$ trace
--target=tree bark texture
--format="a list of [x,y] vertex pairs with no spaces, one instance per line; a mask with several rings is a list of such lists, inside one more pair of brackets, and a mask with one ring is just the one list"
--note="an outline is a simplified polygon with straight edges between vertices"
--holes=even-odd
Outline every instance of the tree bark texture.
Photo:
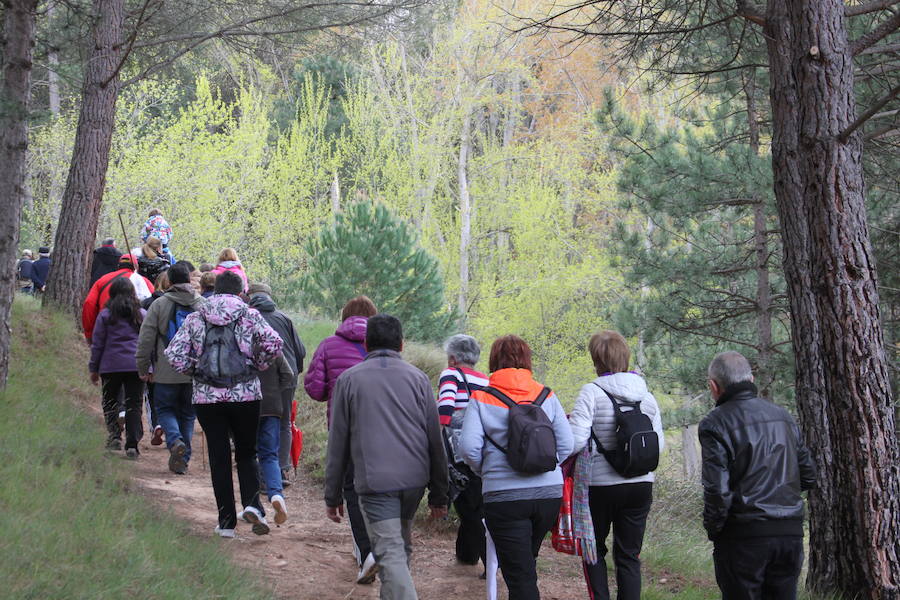
[[683,456],[684,476],[687,481],[698,484],[701,480],[701,458],[698,446],[698,425],[694,424],[682,428],[682,440]]
[[771,76],[771,99],[773,114],[773,165],[776,198],[784,246],[784,267],[790,301],[798,410],[805,437],[819,468],[819,489],[810,493],[810,549],[808,586],[815,592],[876,599],[900,598],[900,460],[878,302],[877,277],[867,228],[859,131],[842,140],[838,136],[856,118],[852,56],[844,21],[844,6],[840,0],[769,0],[765,21]]
[[471,146],[471,116],[467,114],[463,117],[458,164],[458,178],[460,213],[460,261],[459,265],[460,287],[458,302],[460,314],[464,317],[467,313],[468,305],[469,261],[469,252],[471,240],[471,202],[468,183],[468,162]]
[[[59,76],[58,70],[59,64],[59,55],[55,46],[52,42],[48,52],[48,86],[49,106],[52,116],[58,117],[61,109]],[[47,20],[52,23],[55,11],[55,4],[51,1],[47,6]]]
[[94,24],[92,30],[92,43],[85,71],[81,107],[70,166],[62,201],[60,218],[55,237],[53,259],[44,303],[77,315],[87,289],[88,271],[97,229],[108,164],[111,141],[115,119],[115,108],[120,86],[117,70],[122,52],[122,38],[124,11],[124,0],[93,0]]
[[11,0],[2,2],[4,13],[3,36],[3,81],[0,87],[0,190],[3,196],[0,212],[0,389],[5,388],[9,372],[11,334],[10,315],[16,287],[15,265],[18,252],[20,218],[26,190],[25,186],[28,143],[27,123],[28,119],[37,0]]

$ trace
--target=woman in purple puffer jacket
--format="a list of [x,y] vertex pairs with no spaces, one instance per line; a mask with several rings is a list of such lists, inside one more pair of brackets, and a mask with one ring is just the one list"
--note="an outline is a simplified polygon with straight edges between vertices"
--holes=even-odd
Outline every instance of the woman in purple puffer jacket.
[[[304,387],[310,397],[320,402],[327,402],[327,412],[329,427],[331,412],[330,400],[337,379],[346,370],[364,360],[367,355],[364,345],[368,318],[378,313],[374,304],[367,296],[359,296],[347,302],[342,311],[342,322],[334,334],[321,342],[314,353],[304,380]],[[353,483],[353,465],[348,465],[345,472],[344,496],[355,545],[354,551],[359,567],[357,582],[367,584],[373,582],[377,571],[377,567],[359,507]]]

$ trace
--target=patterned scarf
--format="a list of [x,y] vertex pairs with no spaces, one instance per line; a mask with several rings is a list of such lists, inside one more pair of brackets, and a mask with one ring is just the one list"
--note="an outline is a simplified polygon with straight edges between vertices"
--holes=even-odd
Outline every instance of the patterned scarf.
[[596,564],[598,559],[597,554],[597,547],[589,503],[589,490],[592,467],[592,460],[589,443],[579,454],[576,460],[574,479],[573,506],[573,530],[576,543],[580,545],[584,561],[589,564]]

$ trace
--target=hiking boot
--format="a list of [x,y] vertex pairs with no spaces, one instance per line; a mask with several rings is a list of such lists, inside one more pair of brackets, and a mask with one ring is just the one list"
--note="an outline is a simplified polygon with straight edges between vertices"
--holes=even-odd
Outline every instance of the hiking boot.
[[107,450],[116,451],[121,451],[123,447],[122,442],[120,438],[111,437],[107,439],[105,446]]
[[279,525],[283,524],[287,519],[286,504],[284,498],[280,495],[274,495],[271,499],[271,503],[275,511],[274,522]]
[[162,444],[163,440],[164,432],[161,426],[158,425],[154,428],[150,442],[151,446],[158,446]]
[[139,457],[139,452],[137,448],[131,447],[130,448],[126,448],[125,452],[125,456],[130,459],[135,460]]
[[170,455],[168,464],[169,468],[173,473],[180,474],[185,474],[187,470],[187,462],[184,457],[187,450],[185,443],[181,440],[177,440],[169,449]]
[[240,513],[239,518],[252,525],[252,532],[257,535],[264,535],[269,533],[270,529],[265,518],[258,509],[252,506],[248,506]]
[[228,538],[230,539],[235,537],[235,529],[224,529],[216,525],[214,532],[218,535],[223,538]]
[[363,563],[357,576],[356,582],[359,584],[370,584],[374,582],[378,571],[378,566],[375,558],[373,554],[369,553]]
[[281,470],[282,480],[282,487],[287,488],[291,486],[293,482],[293,475],[290,468],[286,468]]

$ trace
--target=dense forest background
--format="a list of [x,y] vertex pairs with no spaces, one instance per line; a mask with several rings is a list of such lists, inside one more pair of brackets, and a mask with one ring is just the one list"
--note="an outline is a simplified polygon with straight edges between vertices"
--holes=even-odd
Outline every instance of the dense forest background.
[[[637,367],[648,371],[658,392],[676,399],[689,423],[706,405],[704,368],[711,355],[725,348],[743,349],[755,362],[763,388],[777,400],[791,406],[793,381],[789,323],[772,186],[765,80],[752,66],[714,85],[699,86],[691,75],[661,79],[638,62],[624,61],[603,38],[575,42],[562,33],[517,32],[523,16],[542,13],[546,3],[468,1],[425,5],[409,12],[399,27],[295,36],[292,44],[215,40],[121,91],[98,238],[121,235],[117,214],[123,215],[132,246],[149,207],[161,208],[175,230],[174,252],[197,263],[214,260],[221,247],[235,246],[252,277],[271,282],[285,304],[314,316],[335,318],[305,303],[300,282],[309,266],[308,242],[347,205],[364,199],[383,204],[418,231],[420,245],[439,260],[447,307],[461,316],[457,326],[485,341],[513,331],[534,345],[538,374],[570,396],[591,371],[585,341],[597,328],[618,328],[635,343]],[[21,248],[52,242],[76,130],[82,64],[78,44],[65,43],[82,35],[80,21],[63,6],[42,23],[33,103],[39,114],[31,129],[28,197],[23,215]],[[891,356],[897,358],[899,228],[896,153],[875,153],[869,165],[869,215],[881,269],[883,313]],[[124,79],[143,66],[138,61],[124,66]]]

